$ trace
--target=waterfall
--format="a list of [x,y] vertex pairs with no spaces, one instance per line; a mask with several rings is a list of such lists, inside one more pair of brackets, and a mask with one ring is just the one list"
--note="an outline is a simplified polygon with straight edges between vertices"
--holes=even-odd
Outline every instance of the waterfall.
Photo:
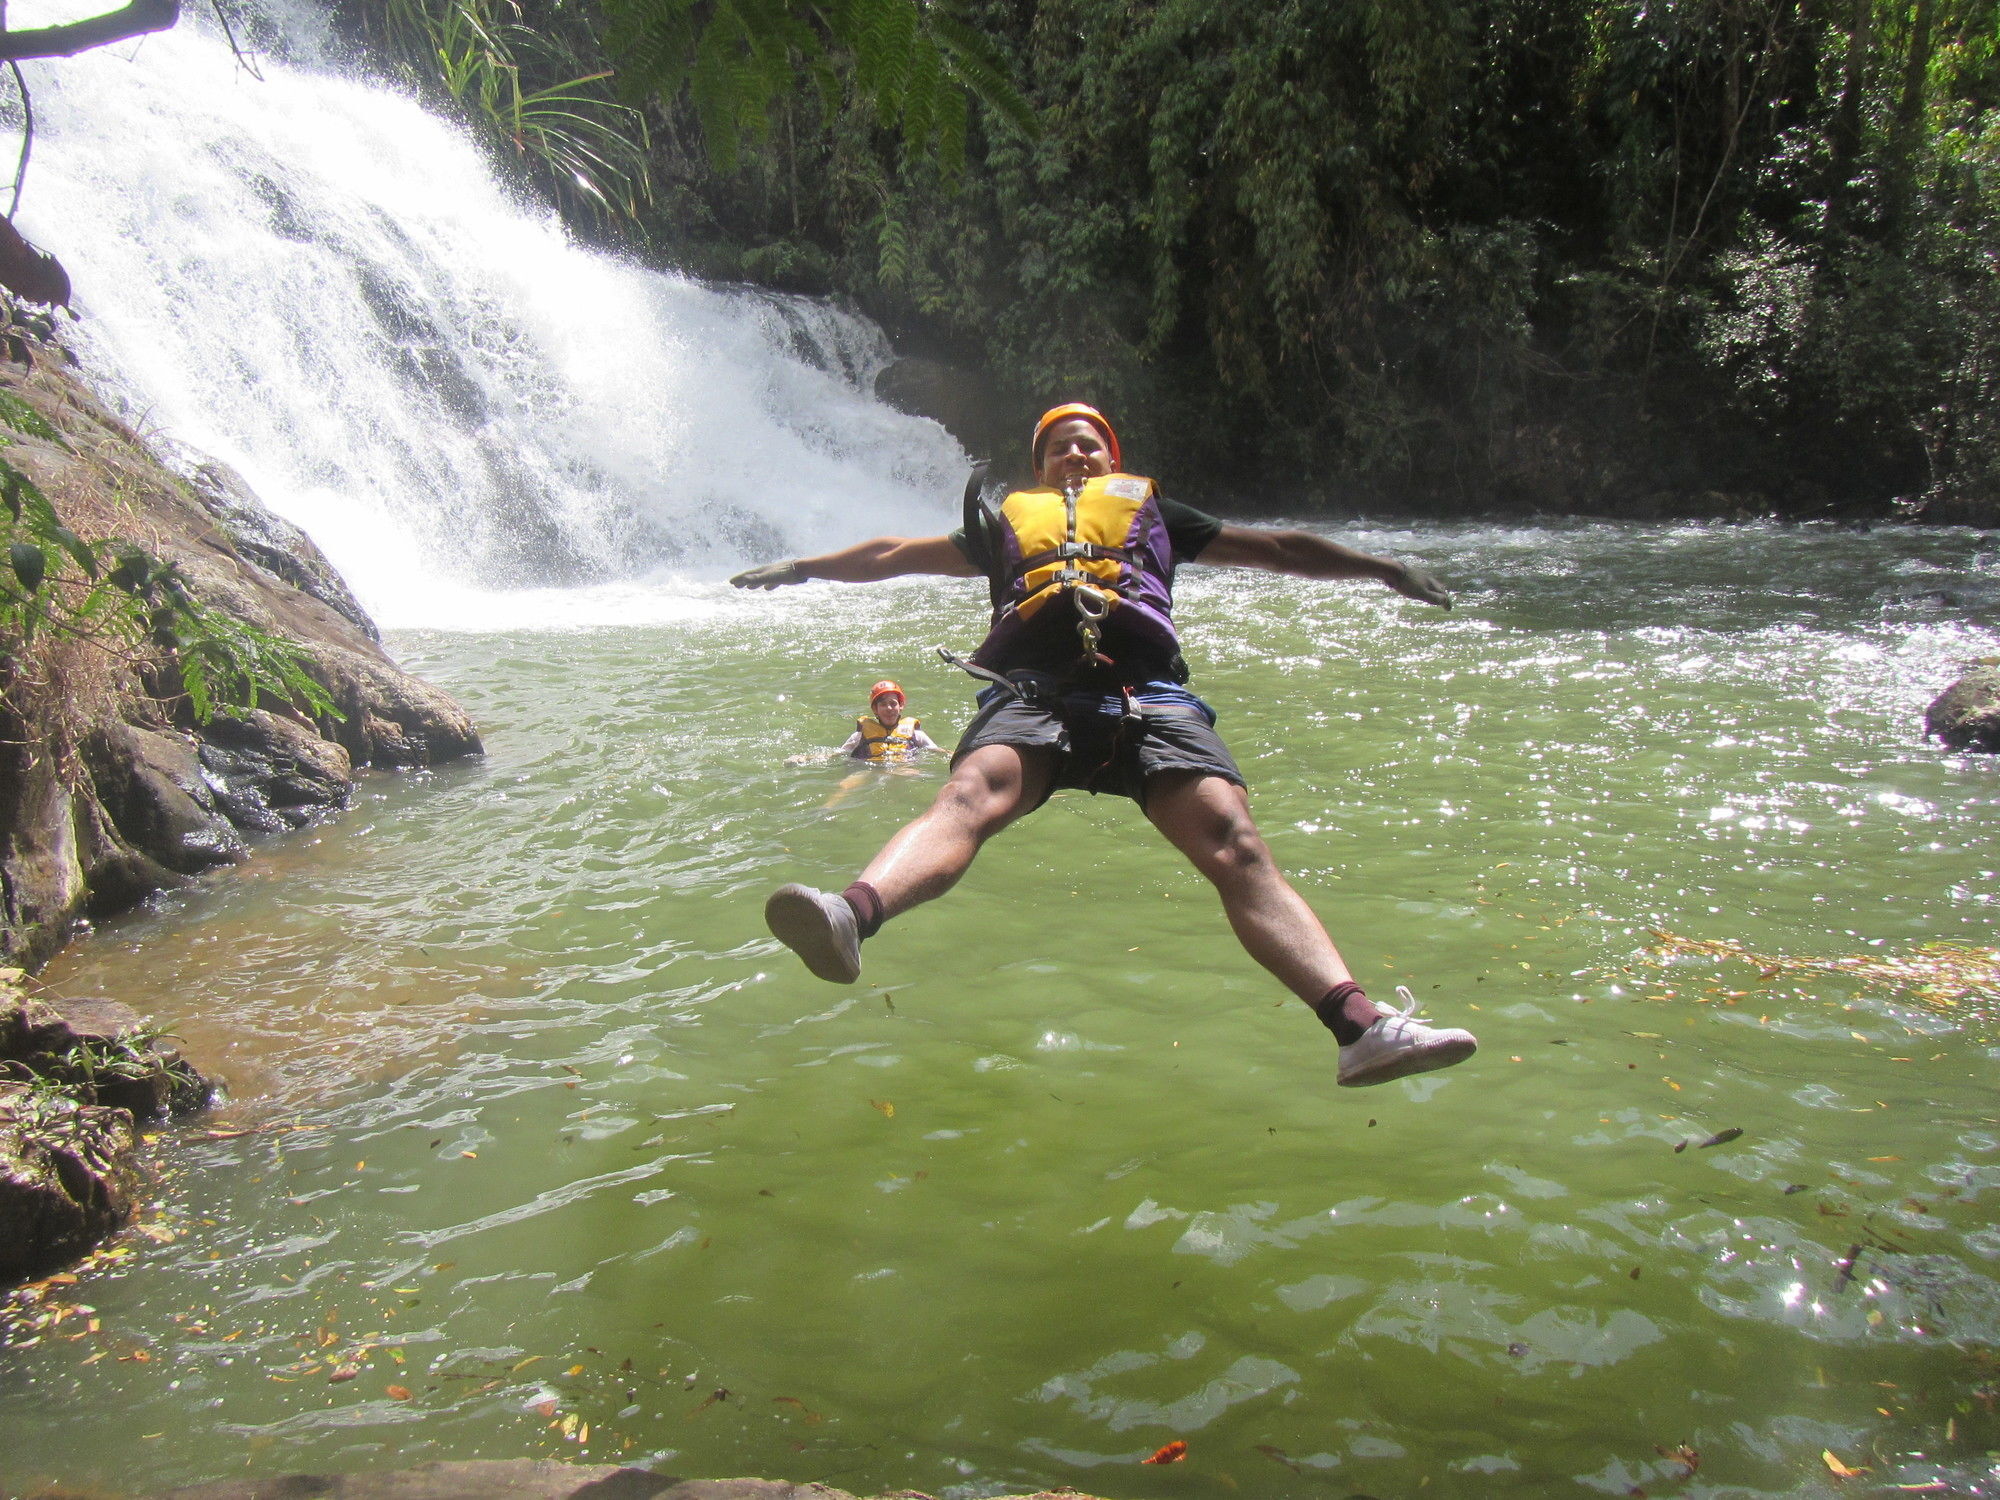
[[[282,27],[296,43],[246,71],[217,27],[191,11],[175,29],[69,59],[27,64],[38,129],[19,224],[68,266],[82,319],[71,335],[87,367],[144,429],[236,467],[271,506],[307,529],[385,622],[450,623],[455,613],[611,589],[663,598],[741,562],[816,551],[885,531],[928,534],[947,528],[965,457],[942,429],[879,404],[870,392],[888,347],[873,325],[812,300],[715,288],[577,245],[550,210],[509,193],[465,132],[389,88],[312,63],[311,15]],[[9,24],[31,26],[105,9],[94,0],[62,0],[64,13],[16,5]]]

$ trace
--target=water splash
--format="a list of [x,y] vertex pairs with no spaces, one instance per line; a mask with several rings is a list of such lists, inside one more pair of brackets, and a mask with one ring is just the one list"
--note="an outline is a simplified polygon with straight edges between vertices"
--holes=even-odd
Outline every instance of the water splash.
[[[32,69],[39,129],[23,227],[65,261],[78,287],[79,343],[91,369],[108,373],[144,426],[231,463],[280,511],[306,527],[389,622],[447,623],[486,591],[539,589],[537,608],[559,618],[579,587],[641,583],[653,594],[663,573],[713,575],[731,563],[823,548],[879,530],[941,530],[965,459],[940,427],[890,411],[867,393],[889,350],[873,325],[806,299],[715,289],[577,246],[550,212],[512,196],[463,132],[388,89],[305,62],[265,61],[261,80],[242,70],[221,34],[191,18],[171,32]],[[283,23],[305,37],[311,15]]]

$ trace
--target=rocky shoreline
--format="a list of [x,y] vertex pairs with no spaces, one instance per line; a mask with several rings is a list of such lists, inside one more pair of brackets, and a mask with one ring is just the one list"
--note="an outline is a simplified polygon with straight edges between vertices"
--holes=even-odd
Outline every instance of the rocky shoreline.
[[96,640],[44,634],[0,654],[0,1027],[0,1286],[48,1274],[130,1222],[143,1194],[137,1122],[206,1107],[215,1089],[153,1027],[116,1001],[38,995],[29,976],[96,920],[249,857],[256,838],[297,828],[346,808],[363,768],[417,768],[481,752],[471,720],[445,693],[401,670],[381,648],[378,631],[310,538],[263,506],[236,474],[213,462],[179,471],[91,391],[59,346],[13,338],[0,365],[0,387],[50,424],[58,440],[0,425],[8,460],[46,495],[62,523],[83,539],[124,538],[175,570],[199,601],[293,645],[335,709],[318,715],[272,699],[252,710],[198,715],[164,656],[124,654]]

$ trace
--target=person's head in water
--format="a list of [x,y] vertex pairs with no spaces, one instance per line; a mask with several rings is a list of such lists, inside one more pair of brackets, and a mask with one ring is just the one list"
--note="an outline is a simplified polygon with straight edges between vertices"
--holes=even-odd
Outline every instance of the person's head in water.
[[1112,473],[1122,466],[1117,435],[1108,420],[1098,410],[1078,402],[1052,408],[1036,423],[1030,451],[1037,478],[1044,484],[1060,486],[1071,480],[1080,480]]
[[870,713],[884,728],[893,729],[900,719],[906,700],[903,692],[898,685],[890,681],[876,683],[870,690]]

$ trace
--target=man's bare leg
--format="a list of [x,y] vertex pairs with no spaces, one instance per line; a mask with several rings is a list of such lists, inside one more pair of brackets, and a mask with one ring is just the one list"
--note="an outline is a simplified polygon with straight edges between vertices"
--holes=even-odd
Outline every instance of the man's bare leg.
[[1449,1066],[1474,1054],[1477,1041],[1463,1029],[1434,1027],[1404,1012],[1384,1011],[1363,995],[1321,922],[1278,869],[1251,816],[1246,791],[1221,777],[1196,771],[1158,774],[1148,780],[1145,809],[1152,822],[1215,884],[1232,927],[1247,952],[1312,1008],[1341,1044],[1338,1084],[1364,1087]]
[[945,893],[963,875],[985,841],[1041,801],[1054,770],[1055,752],[989,744],[970,753],[956,767],[929,810],[897,832],[845,893],[832,893],[797,884],[782,886],[766,903],[766,924],[819,978],[850,984],[861,975],[860,943],[886,919]]
[[1352,975],[1320,920],[1278,868],[1252,818],[1245,790],[1219,776],[1195,772],[1168,772],[1148,779],[1145,812],[1154,825],[1215,885],[1231,926],[1246,951],[1298,997],[1314,1006],[1335,986],[1352,981]]
[[964,875],[984,842],[1041,801],[1053,772],[1055,752],[989,744],[971,752],[955,768],[929,809],[894,835],[857,878],[879,892],[885,920],[944,894]]

